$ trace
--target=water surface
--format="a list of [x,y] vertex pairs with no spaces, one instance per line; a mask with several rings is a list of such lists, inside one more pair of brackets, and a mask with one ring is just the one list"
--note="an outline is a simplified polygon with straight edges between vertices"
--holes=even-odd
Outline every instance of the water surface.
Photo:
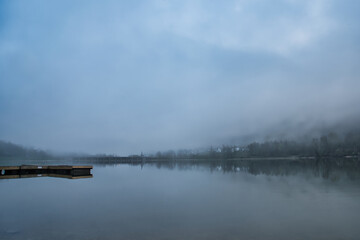
[[0,239],[231,239],[358,239],[360,235],[360,187],[358,163],[309,164],[276,161],[272,163],[266,162],[219,163],[204,164],[194,163],[181,164],[173,163],[143,164],[95,165],[93,171],[94,178],[76,180],[46,177],[8,180],[0,180],[1,203],[0,220]]

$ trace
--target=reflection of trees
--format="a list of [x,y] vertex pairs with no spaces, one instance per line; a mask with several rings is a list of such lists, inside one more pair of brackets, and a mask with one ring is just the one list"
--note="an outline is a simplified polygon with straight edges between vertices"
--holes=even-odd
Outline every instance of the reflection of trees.
[[[335,181],[345,177],[352,180],[360,180],[360,158],[323,158],[319,157],[314,159],[249,159],[223,160],[185,159],[180,160],[174,159],[151,160],[144,158],[110,158],[105,162],[103,158],[97,159],[88,159],[84,162],[99,166],[116,166],[120,164],[125,164],[137,166],[153,166],[159,169],[163,168],[183,170],[200,169],[208,170],[212,172],[220,171],[225,173],[238,172],[245,172],[254,175],[283,176],[290,176],[300,174],[306,174],[307,176],[318,177]],[[80,163],[75,161],[74,163]]]
[[360,180],[360,167],[359,160],[355,159],[335,159],[319,158],[315,160],[259,160],[253,161],[249,160],[247,161],[233,162],[234,167],[225,166],[223,171],[231,171],[231,169],[241,169],[251,174],[256,175],[260,174],[278,176],[286,176],[300,174],[309,174],[316,177],[320,177],[325,179],[338,180],[342,176],[346,176],[350,179],[355,180]]
[[285,159],[277,160],[238,160],[208,161],[200,160],[178,161],[170,160],[166,161],[142,162],[126,163],[135,166],[154,166],[157,168],[176,169],[180,170],[203,169],[213,172],[220,171],[225,173],[244,172],[254,175],[285,176],[289,176],[301,174],[305,174],[309,176],[318,177],[335,181],[345,177],[351,180],[360,180],[360,160],[356,159],[341,159],[320,158],[316,159],[296,160]]

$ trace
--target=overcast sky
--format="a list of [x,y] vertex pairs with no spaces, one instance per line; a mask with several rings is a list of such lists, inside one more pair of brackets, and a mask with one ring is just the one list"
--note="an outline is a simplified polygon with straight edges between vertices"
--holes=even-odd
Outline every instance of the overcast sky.
[[56,151],[118,154],[122,155],[171,149],[205,147],[211,145],[240,142],[250,136],[267,136],[273,134],[289,134],[308,131],[314,127],[330,126],[360,116],[360,0],[237,0],[221,1],[209,0],[85,1],[65,0],[58,1],[38,0],[0,0],[0,139],[17,143]]

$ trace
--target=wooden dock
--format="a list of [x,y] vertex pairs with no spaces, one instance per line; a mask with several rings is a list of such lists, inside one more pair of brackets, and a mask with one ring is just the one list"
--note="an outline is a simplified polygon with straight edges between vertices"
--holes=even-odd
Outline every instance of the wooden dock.
[[86,178],[91,178],[92,176],[91,172],[92,166],[73,166],[65,165],[49,166],[27,165],[23,165],[19,166],[0,166],[0,179],[24,178],[35,177],[57,177],[73,179]]

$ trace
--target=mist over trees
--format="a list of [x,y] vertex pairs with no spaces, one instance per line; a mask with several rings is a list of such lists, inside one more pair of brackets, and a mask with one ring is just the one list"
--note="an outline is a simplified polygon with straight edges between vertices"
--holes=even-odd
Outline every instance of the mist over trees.
[[[65,154],[66,158],[82,158],[86,159],[93,158],[99,159],[99,161],[107,159],[114,160],[119,159],[124,160],[155,159],[165,159],[169,160],[174,159],[202,159],[206,160],[219,159],[256,158],[273,158],[302,157],[306,158],[337,157],[360,157],[360,131],[352,131],[345,134],[339,134],[331,132],[320,137],[306,140],[276,140],[260,142],[253,142],[246,145],[224,145],[216,147],[212,146],[207,149],[197,150],[188,150],[184,149],[178,150],[170,150],[162,152],[159,151],[153,154],[130,155],[126,157],[122,156],[102,154],[95,155],[83,154]],[[0,141],[0,159],[6,159],[43,160],[55,158],[62,158],[60,154],[56,156],[48,152],[37,149],[25,147],[8,142]]]
[[15,144],[9,142],[1,141],[0,139],[0,159],[21,159],[30,160],[35,159],[40,160],[44,160],[52,158],[52,156],[48,153],[42,150],[40,150],[32,148],[28,148]]
[[237,158],[266,157],[335,157],[358,156],[360,155],[360,131],[353,132],[341,135],[333,132],[329,133],[320,137],[305,141],[287,140],[276,140],[261,142],[253,142],[245,146],[233,145],[224,145],[217,147],[210,147],[209,149],[201,151],[186,150],[159,152],[149,155],[152,157],[161,159],[193,159],[197,158],[200,159],[204,158],[215,159],[226,159]]

